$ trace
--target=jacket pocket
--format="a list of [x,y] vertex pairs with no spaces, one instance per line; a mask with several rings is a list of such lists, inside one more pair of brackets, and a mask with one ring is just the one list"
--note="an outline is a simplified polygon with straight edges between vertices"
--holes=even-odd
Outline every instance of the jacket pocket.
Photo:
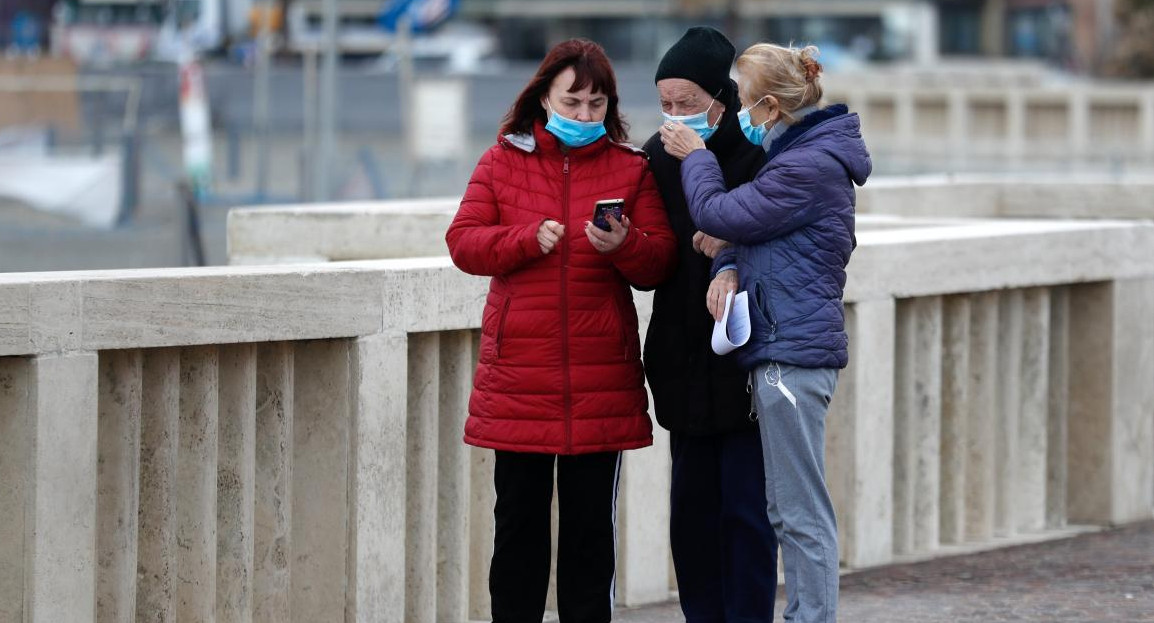
[[512,299],[506,298],[503,303],[498,321],[497,331],[495,336],[494,355],[495,360],[500,358],[503,339],[506,321],[509,309]]
[[767,337],[770,342],[775,342],[777,338],[777,320],[774,311],[769,287],[764,281],[758,280],[754,285],[755,308],[765,323]]

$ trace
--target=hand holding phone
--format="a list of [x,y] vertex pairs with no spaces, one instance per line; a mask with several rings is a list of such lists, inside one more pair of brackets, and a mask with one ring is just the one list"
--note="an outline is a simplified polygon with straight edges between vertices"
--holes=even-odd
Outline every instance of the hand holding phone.
[[612,199],[600,200],[595,203],[595,209],[592,223],[600,229],[607,232],[611,231],[611,227],[607,217],[611,217],[615,220],[622,223],[624,203],[624,199]]

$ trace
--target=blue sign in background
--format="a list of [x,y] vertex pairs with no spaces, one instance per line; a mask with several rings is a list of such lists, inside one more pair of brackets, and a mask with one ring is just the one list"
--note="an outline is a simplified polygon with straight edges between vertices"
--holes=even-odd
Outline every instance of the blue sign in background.
[[395,32],[401,16],[408,15],[413,32],[422,33],[431,31],[449,19],[458,10],[459,0],[390,0],[383,6],[378,22],[385,31]]

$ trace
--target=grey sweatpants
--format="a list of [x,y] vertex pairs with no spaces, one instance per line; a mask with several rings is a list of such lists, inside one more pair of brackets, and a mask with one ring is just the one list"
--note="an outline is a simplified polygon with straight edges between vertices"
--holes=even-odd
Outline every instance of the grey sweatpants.
[[771,362],[757,367],[753,372],[754,400],[760,428],[766,477],[767,512],[782,549],[788,603],[784,615],[784,620],[802,623],[835,623],[839,583],[837,529],[832,503],[826,486],[824,470],[825,417],[837,383],[838,370],[803,368]]

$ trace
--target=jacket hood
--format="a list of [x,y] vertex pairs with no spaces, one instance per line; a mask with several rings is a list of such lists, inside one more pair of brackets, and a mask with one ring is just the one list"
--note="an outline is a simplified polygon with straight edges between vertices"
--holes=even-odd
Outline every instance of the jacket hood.
[[845,105],[837,104],[810,114],[792,126],[780,137],[773,141],[767,153],[769,160],[784,151],[803,145],[820,149],[842,164],[854,183],[859,186],[863,186],[872,171],[872,161],[861,134],[860,117],[855,113],[850,113]]

